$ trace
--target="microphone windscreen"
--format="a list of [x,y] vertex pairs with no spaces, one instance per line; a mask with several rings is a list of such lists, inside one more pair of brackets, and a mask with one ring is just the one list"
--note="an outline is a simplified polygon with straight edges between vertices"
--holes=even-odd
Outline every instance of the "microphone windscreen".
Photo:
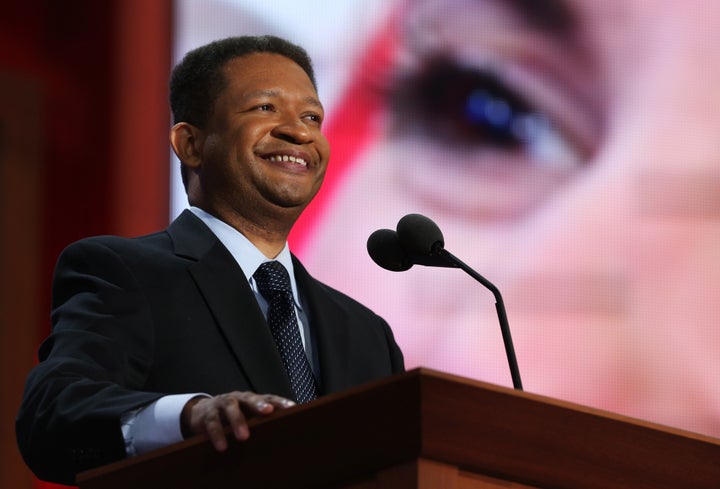
[[419,214],[409,214],[400,219],[397,225],[397,232],[401,247],[411,255],[428,256],[437,252],[444,248],[444,239],[442,233],[439,228],[431,219]]
[[367,243],[367,249],[370,256],[376,264],[390,271],[404,271],[410,269],[413,265],[409,259],[407,254],[401,245],[397,232],[389,229],[378,229],[369,236]]

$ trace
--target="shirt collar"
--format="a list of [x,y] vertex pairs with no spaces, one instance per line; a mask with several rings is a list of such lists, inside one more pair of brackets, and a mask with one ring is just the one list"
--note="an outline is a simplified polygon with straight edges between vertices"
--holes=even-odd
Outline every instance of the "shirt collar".
[[[263,262],[270,261],[248,238],[231,226],[203,210],[197,207],[191,206],[189,210],[205,223],[232,255],[242,270],[253,290],[258,293],[257,287],[252,275]],[[288,271],[293,295],[296,307],[300,308],[292,258],[287,241],[281,252],[273,260],[279,261]]]

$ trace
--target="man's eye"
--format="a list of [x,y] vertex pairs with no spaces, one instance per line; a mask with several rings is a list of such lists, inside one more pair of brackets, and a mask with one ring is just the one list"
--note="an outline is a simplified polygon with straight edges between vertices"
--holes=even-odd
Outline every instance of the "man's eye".
[[269,111],[273,110],[273,108],[272,104],[262,104],[256,107],[256,110],[263,111]]
[[503,151],[521,152],[533,157],[567,158],[569,154],[558,154],[557,150],[563,146],[559,132],[552,125],[548,117],[538,111],[525,99],[492,74],[475,68],[466,68],[449,60],[430,62],[424,70],[402,81],[393,88],[391,95],[393,118],[396,130],[403,133],[409,133],[453,145],[459,150],[481,147]]

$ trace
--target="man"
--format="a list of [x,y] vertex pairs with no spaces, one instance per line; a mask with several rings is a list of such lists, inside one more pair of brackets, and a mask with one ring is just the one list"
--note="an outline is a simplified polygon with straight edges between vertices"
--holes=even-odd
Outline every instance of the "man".
[[[321,131],[324,112],[317,95],[311,63],[304,50],[276,37],[239,37],[215,42],[189,53],[173,72],[170,92],[175,123],[169,137],[183,168],[183,178],[191,207],[162,232],[140,238],[96,237],[68,246],[58,261],[53,289],[53,332],[40,349],[40,364],[30,373],[17,422],[18,443],[27,463],[40,478],[73,484],[76,472],[199,434],[207,434],[218,451],[227,448],[223,427],[230,426],[236,439],[248,438],[247,419],[397,372],[403,369],[403,357],[386,322],[355,301],[313,279],[288,250],[287,236],[298,217],[319,190],[329,159],[329,145]],[[264,277],[265,263],[289,280],[289,315],[278,321],[278,306],[265,284],[282,279]],[[287,342],[305,350],[299,357],[287,353]]]

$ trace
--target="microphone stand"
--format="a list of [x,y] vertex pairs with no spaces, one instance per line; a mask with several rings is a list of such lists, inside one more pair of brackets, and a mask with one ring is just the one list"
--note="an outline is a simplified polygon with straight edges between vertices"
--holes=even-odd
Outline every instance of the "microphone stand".
[[523,390],[519,370],[509,327],[504,303],[500,292],[497,287],[448,251],[438,245],[433,252],[436,256],[442,257],[454,267],[460,268],[479,282],[492,292],[495,298],[496,304],[496,309],[511,375],[514,388],[521,391]]

